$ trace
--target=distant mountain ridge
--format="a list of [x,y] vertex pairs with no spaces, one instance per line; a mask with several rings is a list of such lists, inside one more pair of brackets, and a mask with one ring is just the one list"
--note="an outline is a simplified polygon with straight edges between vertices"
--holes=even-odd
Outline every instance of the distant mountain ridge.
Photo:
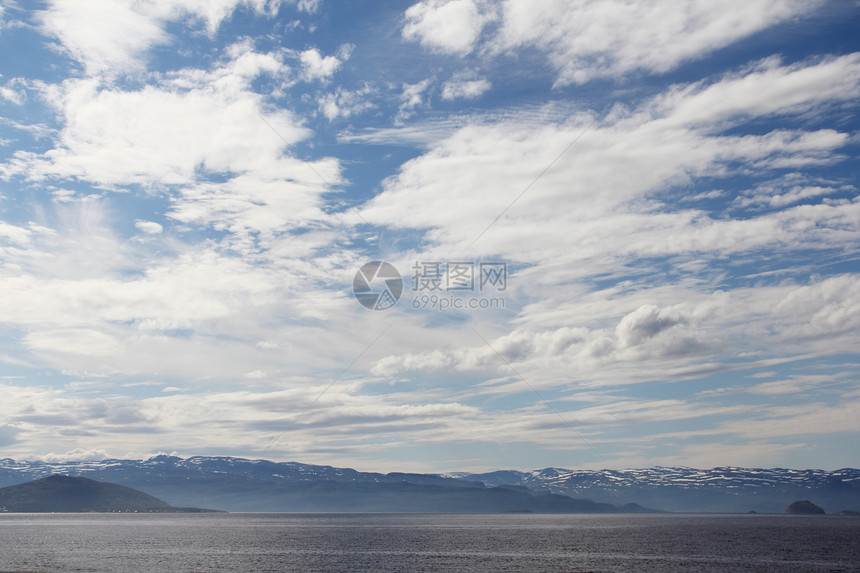
[[820,505],[828,506],[833,511],[849,507],[860,508],[860,469],[846,468],[833,471],[810,469],[719,467],[708,469],[699,469],[684,467],[653,467],[653,468],[618,470],[571,470],[559,468],[549,468],[527,472],[508,470],[484,473],[458,474],[461,479],[481,481],[488,485],[514,484],[523,485],[535,491],[544,491],[573,496],[583,496],[609,503],[620,503],[634,498],[638,503],[673,511],[739,512],[751,511],[781,513],[787,504],[796,499],[815,498]]
[[393,473],[387,474],[360,472],[350,469],[224,457],[195,457],[184,459],[173,456],[158,456],[145,460],[112,460],[58,463],[0,460],[0,484],[36,478],[48,473],[66,473],[117,483],[149,493],[177,506],[203,506],[229,511],[296,512],[489,512],[522,511],[553,513],[600,513],[646,511],[634,504],[620,509],[612,505],[546,492],[537,492],[521,487],[487,487],[482,483],[428,474]]
[[89,477],[139,489],[175,505],[211,507],[231,511],[566,511],[584,512],[641,511],[643,506],[673,511],[760,512],[782,513],[788,504],[798,499],[809,499],[831,511],[860,508],[860,470],[848,468],[830,472],[822,470],[760,469],[728,467],[703,470],[683,467],[621,470],[573,470],[549,468],[527,472],[511,470],[483,473],[430,474],[361,472],[350,468],[216,456],[181,457],[161,455],[145,460],[109,460],[77,462],[56,462],[0,460],[0,486],[19,483],[56,473]]

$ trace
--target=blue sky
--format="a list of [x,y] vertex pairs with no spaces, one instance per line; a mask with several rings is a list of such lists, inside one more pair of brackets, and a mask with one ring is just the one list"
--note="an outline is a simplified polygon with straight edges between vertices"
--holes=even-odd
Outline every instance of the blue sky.
[[[860,3],[786,0],[620,2],[607,0],[340,2],[329,0],[59,0],[48,2],[2,1],[0,15],[0,441],[2,456],[51,460],[146,456],[158,452],[256,457],[392,471],[736,465],[835,468],[858,465],[860,296],[857,96],[860,92]],[[399,301],[388,309],[368,310],[353,296],[355,273],[369,261],[387,261],[402,275]],[[503,269],[505,281],[482,281],[482,269]],[[394,285],[366,274],[372,294]]]

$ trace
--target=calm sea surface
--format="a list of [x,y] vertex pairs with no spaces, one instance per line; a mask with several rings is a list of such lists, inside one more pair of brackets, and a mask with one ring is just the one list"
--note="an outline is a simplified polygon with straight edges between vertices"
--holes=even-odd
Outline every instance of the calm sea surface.
[[133,572],[226,571],[350,571],[609,572],[825,572],[860,571],[860,518],[788,516],[648,515],[545,515],[519,514],[487,515],[365,514],[208,514],[140,515],[105,514],[0,514],[0,571],[126,571]]

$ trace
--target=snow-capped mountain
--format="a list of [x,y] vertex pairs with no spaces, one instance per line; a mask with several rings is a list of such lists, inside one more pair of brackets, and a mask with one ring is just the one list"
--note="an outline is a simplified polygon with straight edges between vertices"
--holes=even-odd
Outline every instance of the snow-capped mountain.
[[654,467],[642,469],[612,470],[573,470],[554,468],[522,472],[508,470],[479,474],[467,474],[462,479],[481,481],[488,485],[522,485],[536,491],[544,491],[576,497],[584,497],[608,503],[623,503],[634,501],[643,505],[674,511],[696,511],[737,512],[741,511],[782,512],[791,500],[814,498],[833,511],[860,506],[860,470],[847,468],[831,471],[804,469],[719,467],[710,469],[698,469],[683,467]]
[[467,480],[460,480],[429,474],[359,472],[353,469],[314,465],[294,462],[278,462],[222,456],[197,456],[185,458],[165,455],[158,455],[145,460],[111,459],[91,461],[46,462],[42,461],[18,461],[8,458],[0,460],[0,486],[11,485],[55,474],[78,476],[124,484],[130,483],[159,482],[169,483],[176,480],[228,480],[235,483],[260,481],[274,484],[319,482],[394,483],[405,481],[412,483],[444,485],[450,487],[464,487],[472,484]]
[[228,476],[232,479],[256,480],[260,479],[302,481],[321,479],[353,481],[362,477],[369,479],[372,474],[361,474],[355,470],[288,462],[284,463],[220,456],[216,457],[198,456],[186,458],[164,455],[158,455],[145,460],[109,459],[94,461],[69,461],[65,462],[19,461],[7,458],[0,460],[0,485],[9,485],[58,473],[67,475],[106,479],[113,476],[136,479],[144,476],[166,478],[209,477]]
[[860,470],[847,468],[834,471],[812,469],[800,470],[779,468],[761,469],[734,467],[719,467],[705,470],[685,467],[658,467],[642,469],[610,470],[572,470],[557,468],[549,468],[527,472],[507,470],[480,474],[459,474],[462,479],[477,479],[489,485],[522,483],[547,489],[564,489],[579,488],[588,489],[599,487],[608,491],[647,484],[651,486],[670,486],[690,489],[722,487],[728,486],[748,488],[783,486],[795,486],[812,487],[821,485],[837,480],[848,483],[860,483]]
[[[541,498],[546,503],[551,499],[565,503],[570,498],[592,500],[601,504],[625,505],[630,503],[671,511],[748,512],[782,512],[794,500],[809,499],[830,512],[846,509],[860,509],[860,470],[847,468],[836,471],[723,467],[703,470],[683,467],[662,467],[622,470],[576,470],[549,468],[527,472],[507,470],[478,474],[425,474],[360,472],[349,468],[226,457],[197,456],[187,458],[162,455],[143,460],[110,459],[97,461],[59,462],[0,460],[0,486],[14,485],[54,474],[80,476],[117,483],[145,491],[174,505],[193,505],[240,511],[313,510],[322,506],[300,504],[314,495],[349,506],[351,496],[398,495],[427,496],[431,490],[458,497],[501,495],[487,490],[502,488],[507,496],[567,496],[563,498]],[[524,498],[515,503],[532,503]]]
[[277,512],[330,511],[471,512],[528,511],[551,512],[584,512],[599,513],[636,510],[641,508],[618,509],[613,506],[520,488],[487,488],[485,484],[427,474],[390,473],[383,474],[290,462],[284,463],[228,457],[193,457],[157,456],[146,460],[112,460],[52,463],[37,461],[0,460],[0,485],[14,485],[54,474],[81,476],[134,488],[164,500],[172,505],[202,507],[231,511]]

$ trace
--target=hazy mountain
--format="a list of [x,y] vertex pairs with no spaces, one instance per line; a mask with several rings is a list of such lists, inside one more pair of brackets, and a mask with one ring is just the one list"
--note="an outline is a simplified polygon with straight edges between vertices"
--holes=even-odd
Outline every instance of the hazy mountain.
[[41,479],[21,484],[0,488],[0,512],[123,512],[146,513],[189,512],[204,511],[190,508],[177,508],[149,494],[121,485],[97,481],[87,478],[53,475]]
[[550,468],[528,472],[509,470],[478,474],[428,474],[360,472],[352,469],[287,462],[199,456],[184,458],[163,455],[144,460],[110,460],[56,463],[0,459],[0,486],[28,481],[56,473],[88,477],[139,489],[177,506],[201,506],[233,511],[436,511],[465,512],[528,511],[587,512],[640,511],[642,506],[674,511],[767,512],[782,513],[788,504],[798,499],[809,499],[831,512],[846,509],[860,509],[860,469],[845,469],[832,472],[817,470],[723,468],[704,470],[688,468],[657,468],[625,470],[573,470]]
[[[486,487],[483,483],[428,474],[391,473],[387,474],[360,472],[355,470],[295,463],[282,463],[226,457],[194,457],[185,459],[169,456],[157,456],[146,460],[112,460],[58,463],[0,460],[0,485],[29,480],[53,473],[62,473],[113,482],[145,491],[174,505],[210,507],[230,511],[349,511],[450,512],[491,512],[514,511],[555,512],[620,512],[613,505],[546,492],[536,492],[523,487]],[[623,511],[639,510],[643,508],[631,507]]]
[[724,467],[703,470],[683,467],[656,467],[644,469],[614,470],[574,470],[550,468],[528,472],[506,471],[463,475],[462,479],[477,480],[489,485],[515,484],[525,486],[535,491],[544,491],[616,504],[634,501],[640,504],[672,511],[742,512],[750,511],[782,513],[787,505],[796,499],[811,499],[831,511],[860,507],[860,470],[847,468],[829,472],[815,469],[799,470],[779,468],[763,469]]

